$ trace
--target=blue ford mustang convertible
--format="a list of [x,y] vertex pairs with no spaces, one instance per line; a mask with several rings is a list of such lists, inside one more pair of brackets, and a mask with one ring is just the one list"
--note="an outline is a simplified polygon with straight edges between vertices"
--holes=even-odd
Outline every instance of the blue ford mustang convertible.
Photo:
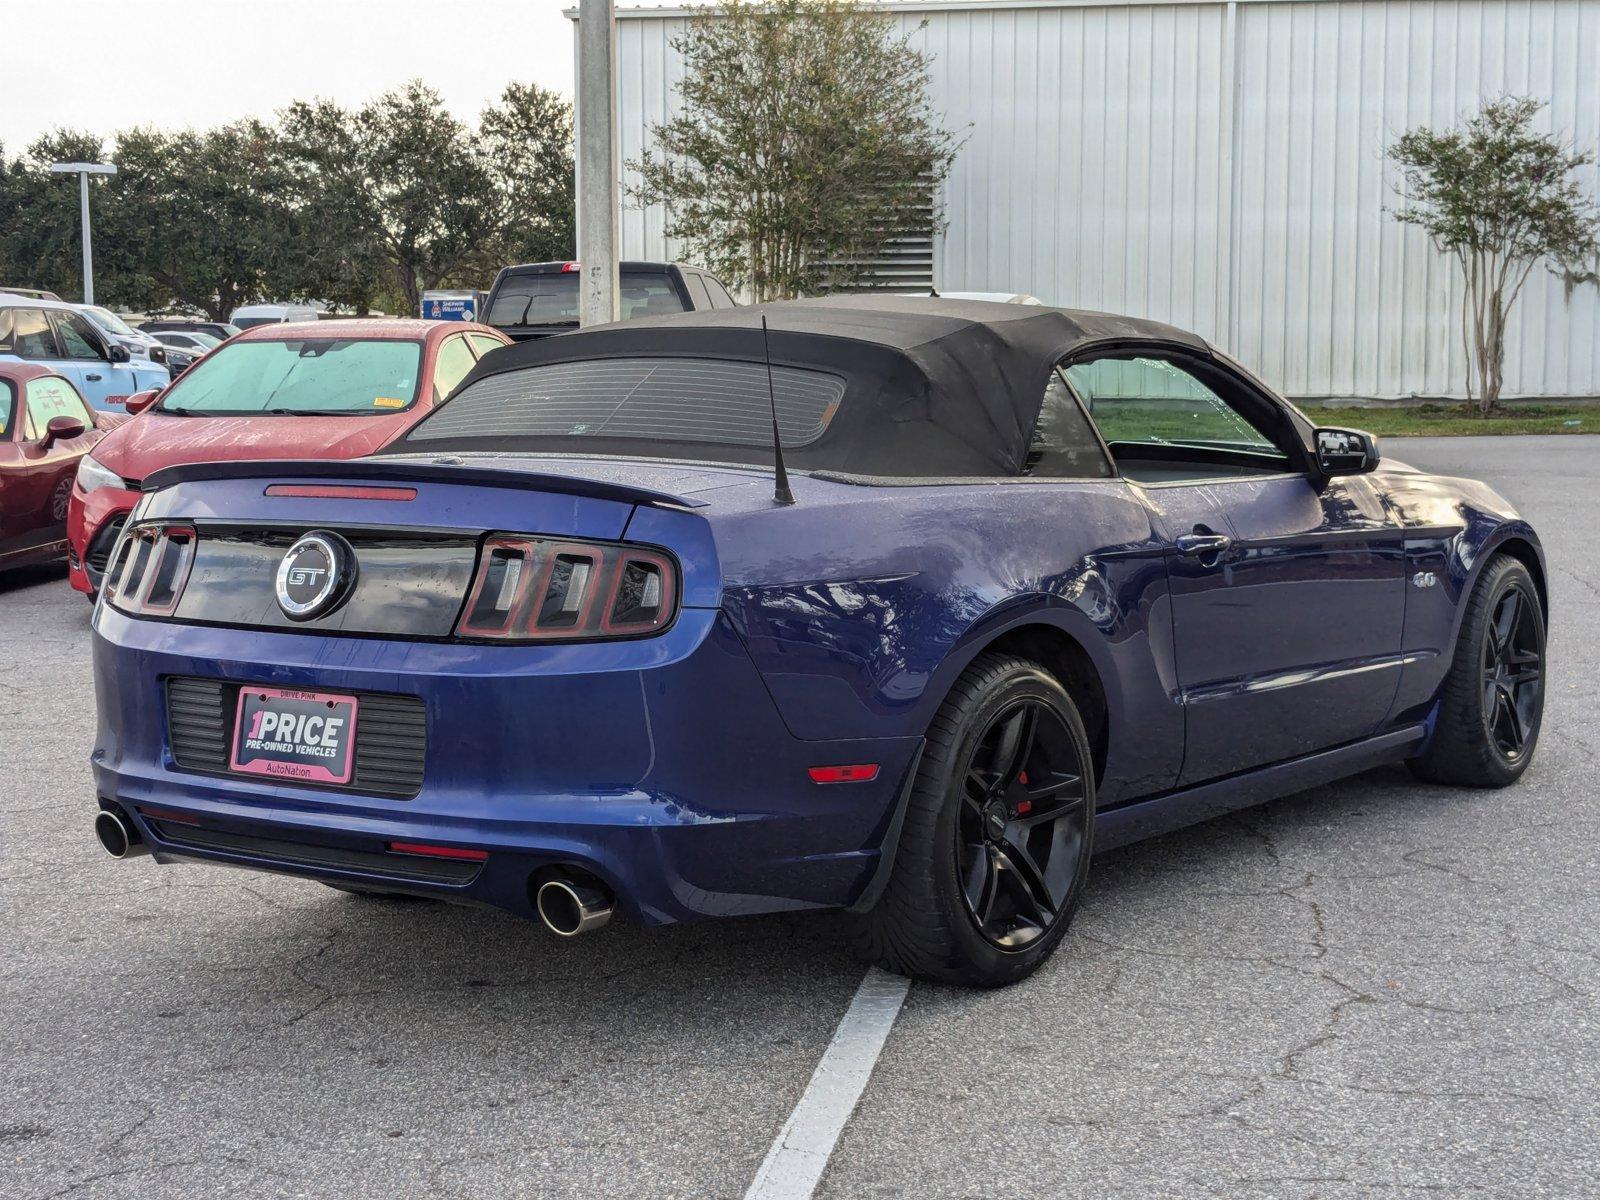
[[502,906],[569,936],[602,926],[616,908],[644,924],[817,907],[848,908],[860,950],[891,969],[931,979],[995,986],[1026,976],[1060,942],[1086,881],[1092,853],[1386,762],[1406,761],[1420,778],[1463,786],[1507,786],[1525,771],[1540,733],[1546,573],[1537,536],[1490,488],[1381,460],[1369,434],[1312,427],[1296,410],[1198,337],[1161,325],[1093,313],[971,302],[851,297],[635,321],[495,351],[438,411],[382,456],[353,462],[203,464],[155,474],[117,547],[93,624],[99,710],[96,831],[108,850],[293,873],[354,893],[425,895]]

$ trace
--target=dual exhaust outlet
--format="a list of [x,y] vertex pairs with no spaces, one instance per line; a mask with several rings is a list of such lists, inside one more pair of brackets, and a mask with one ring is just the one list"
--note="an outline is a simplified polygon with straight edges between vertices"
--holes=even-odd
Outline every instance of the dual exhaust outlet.
[[[543,926],[558,937],[570,938],[601,929],[609,923],[615,911],[615,900],[611,891],[593,877],[569,869],[557,869],[534,877],[531,885],[536,912]],[[94,835],[108,855],[119,860],[149,853],[149,847],[145,844],[136,827],[120,809],[110,807],[99,810],[94,819]]]
[[124,859],[148,853],[149,849],[136,828],[123,812],[115,808],[102,808],[96,815],[94,822],[94,834],[104,850],[114,859]]
[[534,878],[533,897],[538,917],[547,930],[563,938],[570,938],[601,929],[611,920],[616,902],[610,890],[593,877],[566,870],[559,870]]

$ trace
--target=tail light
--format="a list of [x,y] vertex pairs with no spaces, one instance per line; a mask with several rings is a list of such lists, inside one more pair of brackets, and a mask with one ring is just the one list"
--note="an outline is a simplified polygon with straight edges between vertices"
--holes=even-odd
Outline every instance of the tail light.
[[193,527],[182,525],[153,524],[135,527],[125,533],[106,572],[103,589],[107,602],[123,611],[141,615],[167,616],[175,612],[187,581],[195,557],[196,533]]
[[642,636],[664,630],[675,617],[679,591],[678,564],[663,551],[626,545],[501,536],[493,536],[485,542],[464,612],[455,630],[458,637],[516,641],[585,640]]

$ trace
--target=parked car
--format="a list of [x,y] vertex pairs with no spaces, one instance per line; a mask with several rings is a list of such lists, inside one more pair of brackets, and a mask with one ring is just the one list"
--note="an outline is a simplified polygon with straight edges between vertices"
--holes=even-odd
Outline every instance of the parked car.
[[242,330],[265,324],[316,321],[322,317],[321,309],[308,305],[282,304],[269,303],[248,305],[237,308],[230,314],[229,323],[238,329]]
[[0,570],[59,559],[66,554],[66,518],[74,474],[82,458],[107,430],[125,419],[122,415],[94,414],[68,379],[44,365],[0,360]]
[[[579,262],[545,262],[504,267],[497,276],[487,299],[485,322],[518,341],[564,333],[579,327]],[[622,320],[690,311],[735,307],[735,302],[716,277],[696,267],[679,264],[629,261],[619,264],[620,312]]]
[[190,320],[173,318],[148,320],[140,323],[139,328],[145,332],[153,334],[172,332],[201,333],[222,341],[240,332],[240,328],[228,322],[197,320]]
[[480,324],[389,320],[318,324],[273,324],[247,330],[207,355],[159,394],[149,392],[132,399],[128,409],[144,414],[97,447],[78,472],[69,512],[70,580],[74,589],[96,594],[107,557],[147,475],[175,464],[204,461],[358,457],[383,447],[442,402],[482,355],[507,343],[506,337]]
[[79,304],[75,306],[109,338],[123,345],[133,357],[167,365],[166,346],[152,335],[135,329],[122,318],[110,310],[100,306]]
[[177,350],[200,356],[221,344],[224,339],[198,331],[169,331],[164,330],[155,332],[153,336],[170,350]]
[[205,333],[176,331],[159,331],[151,335],[166,348],[167,362],[174,377],[193,366],[200,358],[221,343],[221,339]]
[[[94,623],[97,831],[110,853],[223,862],[302,875],[348,890],[397,891],[498,905],[571,936],[604,924],[616,907],[645,924],[827,906],[853,909],[856,946],[888,969],[959,984],[1000,985],[1026,976],[1060,943],[1099,850],[1384,763],[1406,761],[1421,778],[1467,787],[1504,787],[1524,773],[1538,743],[1544,688],[1546,570],[1537,534],[1489,487],[1384,461],[1369,433],[1319,427],[1196,335],[1145,320],[1025,305],[844,296],[614,325],[501,350],[476,367],[451,401],[375,457],[353,462],[210,463],[158,472],[112,566]],[[774,474],[776,425],[789,475]]]
[[71,304],[0,294],[0,361],[29,361],[66,377],[96,412],[120,411],[130,395],[166,384],[171,377],[166,366],[132,354],[126,346],[110,337]]

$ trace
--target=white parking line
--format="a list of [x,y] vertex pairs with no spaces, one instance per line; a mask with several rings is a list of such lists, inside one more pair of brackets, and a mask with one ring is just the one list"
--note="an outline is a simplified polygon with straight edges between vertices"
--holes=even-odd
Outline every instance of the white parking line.
[[825,1170],[835,1144],[858,1103],[904,1001],[911,981],[872,967],[863,980],[801,1098],[777,1136],[745,1196],[745,1200],[805,1200],[812,1195]]

